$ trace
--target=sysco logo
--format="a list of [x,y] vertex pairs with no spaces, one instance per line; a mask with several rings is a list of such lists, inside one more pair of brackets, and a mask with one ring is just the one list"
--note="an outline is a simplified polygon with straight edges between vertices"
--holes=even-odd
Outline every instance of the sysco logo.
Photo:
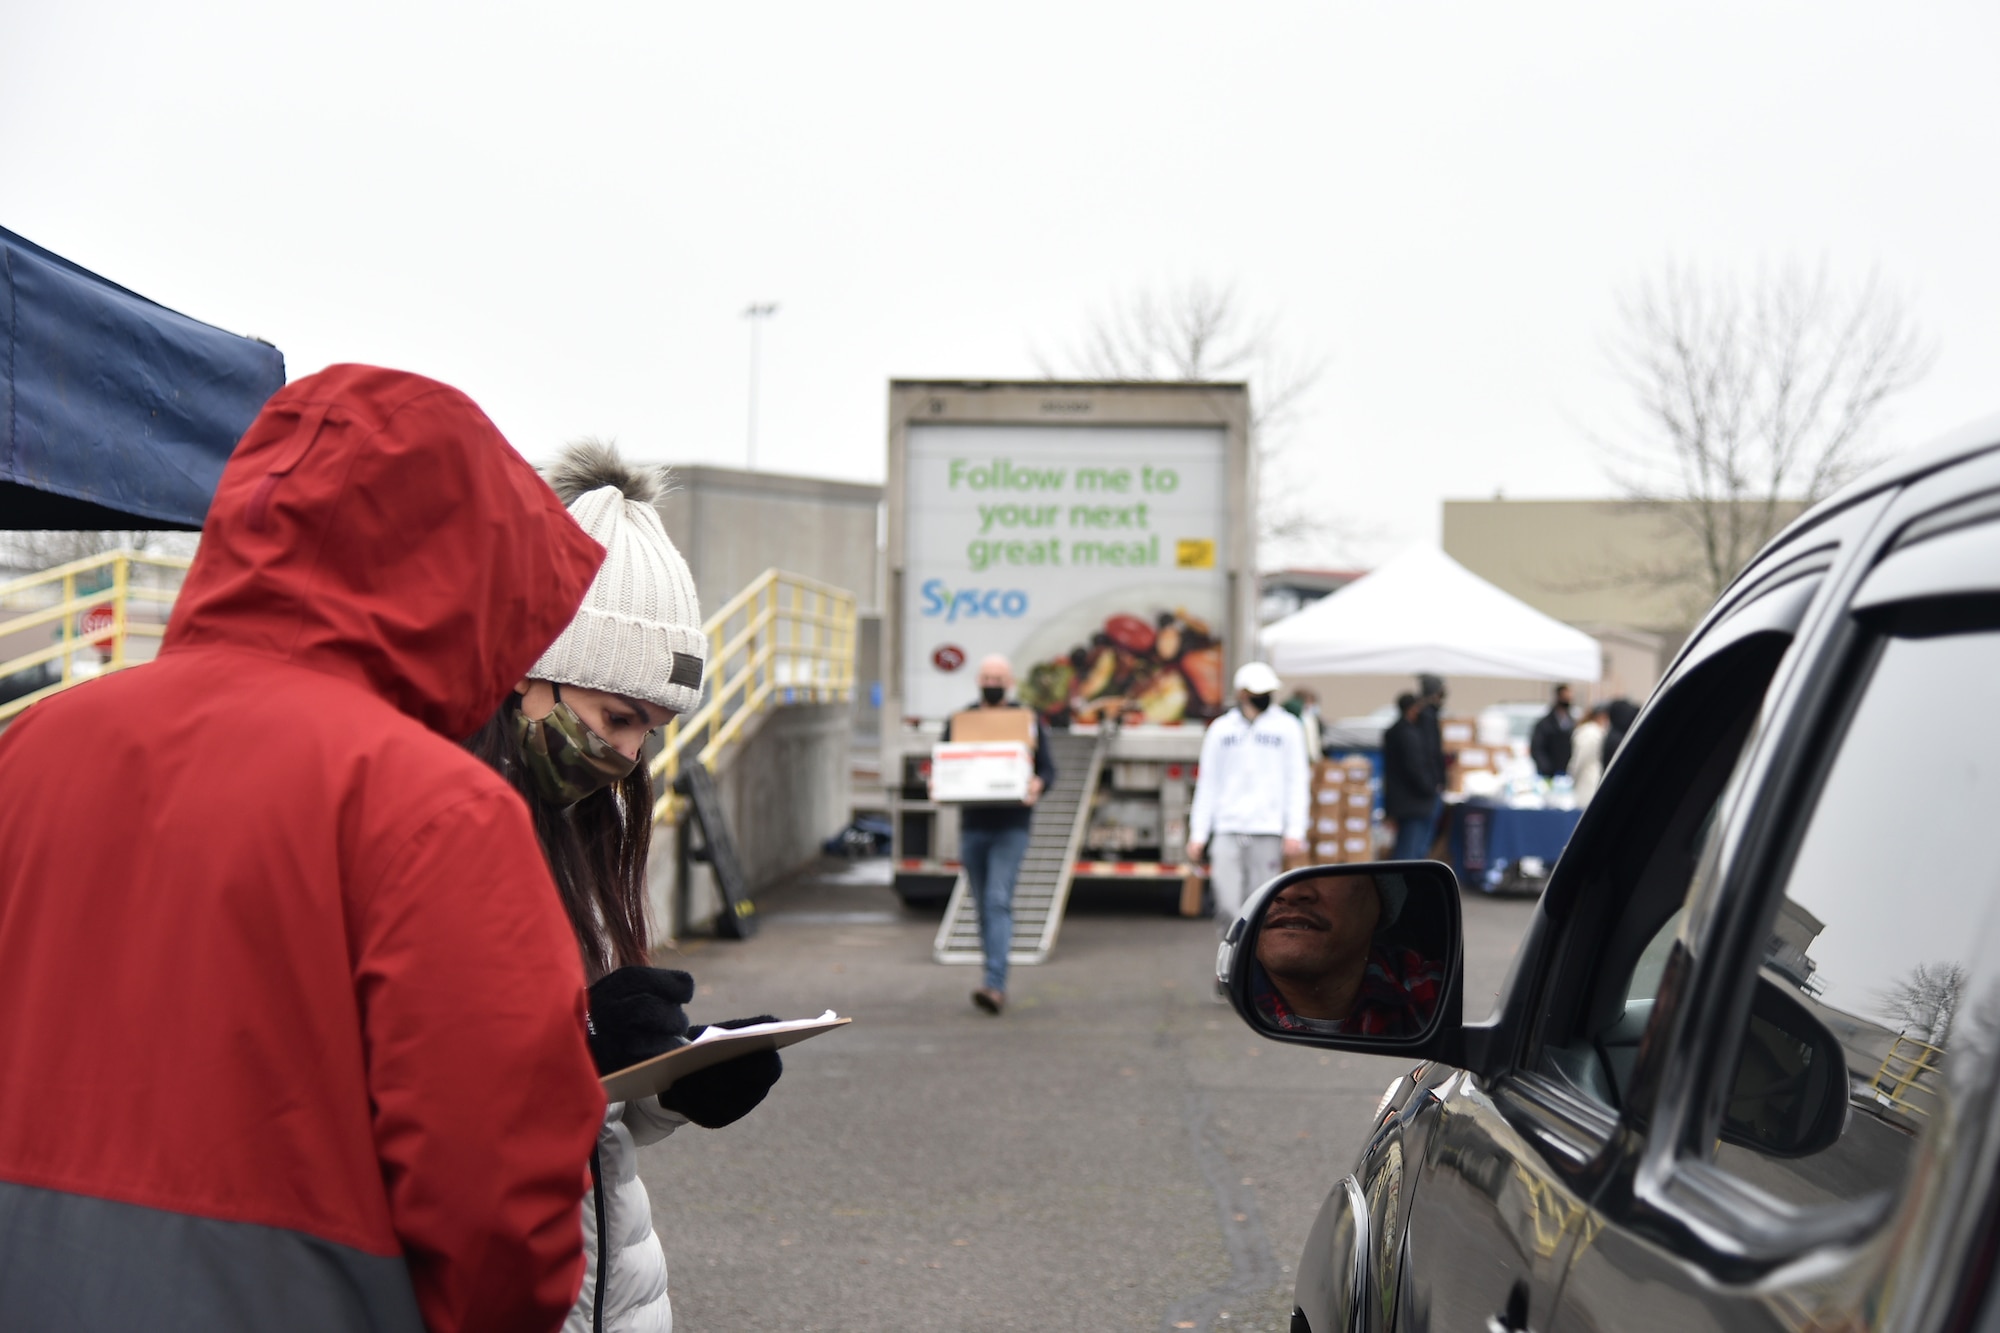
[[1027,613],[1029,601],[1026,591],[970,588],[951,590],[941,579],[930,579],[921,586],[920,593],[923,602],[921,615],[925,617],[942,617],[949,624],[964,618],[1020,618]]

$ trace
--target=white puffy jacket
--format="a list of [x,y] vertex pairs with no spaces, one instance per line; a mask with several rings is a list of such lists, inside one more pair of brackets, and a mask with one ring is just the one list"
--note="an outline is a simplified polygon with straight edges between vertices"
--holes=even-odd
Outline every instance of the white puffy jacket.
[[[655,1097],[608,1105],[597,1149],[602,1182],[606,1234],[611,1240],[605,1272],[602,1329],[607,1333],[671,1333],[672,1320],[665,1255],[653,1228],[649,1197],[637,1173],[636,1148],[658,1141],[689,1121],[661,1106]],[[599,1242],[593,1197],[586,1196],[582,1209],[586,1271],[581,1295],[564,1323],[563,1333],[593,1333],[593,1303],[597,1294]]]

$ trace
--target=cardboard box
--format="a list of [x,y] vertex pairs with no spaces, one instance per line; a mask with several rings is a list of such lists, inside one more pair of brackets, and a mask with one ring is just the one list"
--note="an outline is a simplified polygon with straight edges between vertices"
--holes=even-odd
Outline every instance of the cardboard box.
[[1366,816],[1350,814],[1343,819],[1341,832],[1348,834],[1368,834],[1372,827],[1372,820]]
[[1315,863],[1334,863],[1340,860],[1342,848],[1338,838],[1321,840],[1314,843],[1312,849]]
[[1325,835],[1337,835],[1343,831],[1343,823],[1344,817],[1338,814],[1321,814],[1314,820],[1313,830],[1316,834]]
[[950,720],[951,743],[976,742],[1019,742],[1033,747],[1034,741],[1033,714],[1029,709],[1018,707],[988,708],[981,707],[966,710],[953,715]]
[[1343,781],[1344,770],[1342,760],[1320,760],[1313,763],[1312,768],[1313,782],[1315,786],[1326,785],[1336,785]]
[[1349,786],[1372,786],[1374,779],[1374,769],[1372,763],[1364,757],[1355,756],[1342,760],[1343,781]]
[[1319,805],[1332,807],[1342,805],[1345,799],[1345,790],[1341,787],[1336,785],[1317,787],[1314,792],[1314,802]]
[[1469,747],[1459,750],[1453,757],[1452,762],[1463,769],[1489,770],[1492,766],[1492,756],[1490,751],[1484,748]]
[[1373,839],[1364,835],[1346,835],[1341,842],[1342,858],[1343,862],[1365,862],[1373,859]]
[[932,751],[931,788],[933,800],[946,803],[1019,804],[1025,801],[1033,769],[1032,746],[1018,740],[953,742],[937,744]]
[[1442,717],[1439,721],[1441,746],[1447,750],[1475,744],[1477,740],[1477,723],[1475,718],[1463,717]]
[[1357,810],[1369,811],[1373,809],[1374,799],[1372,791],[1362,790],[1353,790],[1346,793],[1344,803],[1349,810]]

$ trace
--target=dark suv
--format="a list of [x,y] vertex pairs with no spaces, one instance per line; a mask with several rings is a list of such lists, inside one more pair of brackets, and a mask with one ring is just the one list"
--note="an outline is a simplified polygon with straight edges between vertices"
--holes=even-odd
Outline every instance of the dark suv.
[[1406,1053],[1420,1061],[1386,1093],[1358,1168],[1328,1196],[1300,1265],[1294,1329],[1682,1333],[1710,1330],[2000,1330],[2000,1301],[1991,1299],[2000,1177],[2000,418],[1894,464],[1810,511],[1759,555],[1709,613],[1647,705],[1555,868],[1491,1018],[1461,1023],[1461,929],[1450,871],[1430,861],[1297,870],[1264,887],[1232,929],[1217,966],[1240,1014],[1266,1036],[1341,1050]]

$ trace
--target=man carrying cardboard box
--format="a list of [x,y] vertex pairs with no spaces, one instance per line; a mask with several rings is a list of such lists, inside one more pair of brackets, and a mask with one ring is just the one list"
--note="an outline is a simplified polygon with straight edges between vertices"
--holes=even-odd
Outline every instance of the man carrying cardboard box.
[[966,804],[961,811],[960,858],[979,917],[984,969],[983,984],[971,994],[976,1006],[995,1017],[1004,1010],[1009,956],[1013,931],[1012,897],[1028,844],[1034,804],[1057,777],[1044,728],[1032,712],[1007,699],[1015,680],[1009,661],[997,653],[981,660],[978,676],[981,698],[972,708],[947,720],[942,741],[952,743],[955,732],[970,740],[998,740],[1004,727],[1021,726],[1032,739],[1034,772],[1022,803]]

